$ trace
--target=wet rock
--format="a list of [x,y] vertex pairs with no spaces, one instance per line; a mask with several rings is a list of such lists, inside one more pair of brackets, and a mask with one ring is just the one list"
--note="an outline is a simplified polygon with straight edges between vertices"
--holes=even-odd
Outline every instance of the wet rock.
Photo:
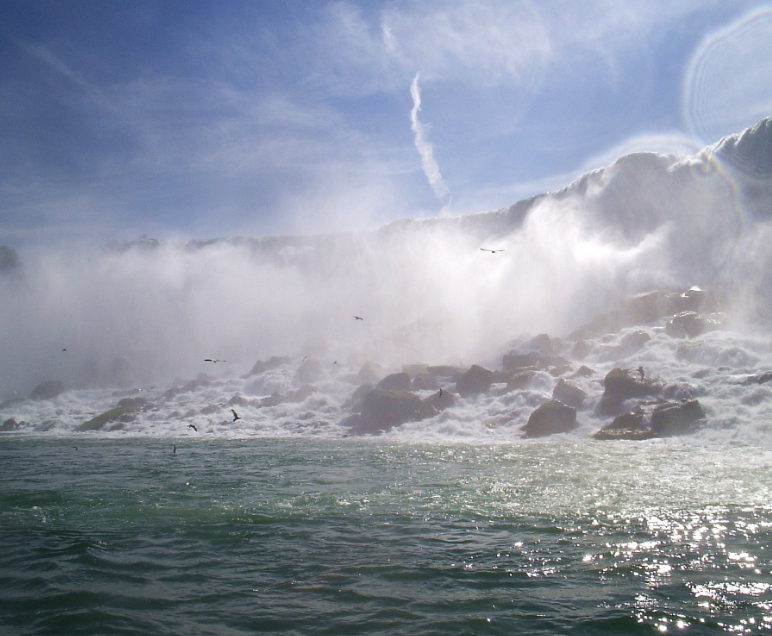
[[134,421],[138,412],[137,409],[129,407],[127,408],[118,407],[107,411],[85,422],[76,428],[75,430],[80,432],[87,431],[99,430],[108,424],[114,422],[124,423]]
[[535,377],[537,372],[534,370],[530,369],[520,371],[511,376],[506,386],[506,391],[508,392],[517,390],[521,390],[527,387],[531,380]]
[[462,395],[470,395],[487,391],[492,385],[494,376],[493,372],[478,365],[473,365],[469,370],[456,379],[456,391]]
[[666,323],[665,330],[668,335],[674,338],[693,338],[700,335],[709,328],[708,323],[695,312],[690,311],[677,314]]
[[604,393],[598,405],[598,412],[603,415],[613,415],[618,414],[624,401],[631,398],[658,395],[661,391],[663,386],[661,382],[653,378],[642,376],[639,372],[630,369],[614,368],[606,376],[604,380]]
[[413,390],[434,390],[439,388],[439,384],[436,376],[425,373],[420,373],[414,377],[412,385]]
[[20,424],[13,418],[8,418],[0,427],[0,432],[8,432],[17,430],[20,428]]
[[145,409],[149,405],[149,401],[145,398],[141,397],[133,397],[131,398],[124,398],[119,401],[117,406],[120,408],[128,408]]
[[296,373],[294,379],[294,383],[297,385],[304,385],[318,381],[322,373],[321,363],[316,359],[312,358],[308,358],[301,364]]
[[635,411],[623,414],[616,417],[613,422],[605,426],[599,431],[592,436],[598,440],[641,440],[655,438],[655,433],[646,425],[646,421],[643,410],[640,409]]
[[651,416],[651,429],[658,437],[666,437],[691,433],[705,421],[706,416],[697,399],[681,403],[668,403],[655,408]]
[[556,344],[548,334],[544,333],[536,336],[523,345],[524,348],[529,350],[536,351],[546,354],[553,354],[556,348]]
[[561,378],[553,390],[552,399],[561,402],[576,409],[580,409],[587,395],[585,391]]
[[528,438],[541,437],[561,433],[568,432],[576,428],[576,409],[555,400],[544,403],[533,412],[524,428],[524,437]]
[[371,384],[375,384],[386,375],[384,369],[380,364],[370,361],[363,364],[357,375],[357,380],[362,383]]
[[583,360],[592,351],[592,345],[586,340],[583,339],[576,341],[571,350],[571,357],[577,360]]
[[410,389],[411,381],[410,375],[405,372],[401,372],[388,375],[379,381],[375,388],[390,390],[408,391]]
[[436,377],[445,378],[452,378],[454,379],[466,372],[464,368],[450,365],[439,365],[435,366],[426,366],[426,372]]
[[39,400],[52,399],[64,392],[65,388],[62,382],[53,380],[44,382],[36,386],[30,394],[28,399],[35,400]]
[[343,404],[343,408],[358,412],[361,410],[361,406],[365,396],[375,387],[371,384],[367,383],[359,386],[352,394],[347,401]]
[[546,354],[538,351],[531,351],[524,353],[513,351],[503,356],[502,363],[502,367],[505,373],[514,373],[524,369],[532,369],[549,370],[551,373],[556,372],[558,376],[571,368],[570,362],[566,359],[560,356],[550,354]]
[[403,364],[402,371],[408,374],[413,379],[419,375],[427,374],[427,364],[414,363],[416,364]]
[[456,403],[456,399],[455,395],[448,391],[443,389],[442,391],[438,391],[430,396],[424,399],[423,402],[431,404],[436,408],[437,412],[440,412],[455,405]]
[[642,348],[645,344],[651,340],[651,337],[648,332],[641,330],[637,330],[627,333],[621,340],[622,347],[628,352],[636,351]]
[[245,379],[250,377],[279,367],[288,364],[292,361],[291,357],[273,356],[266,361],[258,360],[250,371],[241,378]]
[[422,412],[422,400],[416,395],[406,391],[395,391],[376,388],[367,393],[362,402],[361,413],[344,420],[344,424],[350,425],[354,434],[378,434],[389,430],[394,427],[419,418]]

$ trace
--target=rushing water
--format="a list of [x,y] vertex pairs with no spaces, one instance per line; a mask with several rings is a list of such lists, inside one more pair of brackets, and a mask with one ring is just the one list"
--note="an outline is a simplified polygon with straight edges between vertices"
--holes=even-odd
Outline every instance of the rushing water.
[[764,448],[688,438],[642,442],[599,442],[562,436],[545,441],[481,444],[339,439],[111,439],[14,435],[0,438],[0,623],[2,634],[396,634],[545,634],[760,633],[772,627],[771,501],[772,451]]

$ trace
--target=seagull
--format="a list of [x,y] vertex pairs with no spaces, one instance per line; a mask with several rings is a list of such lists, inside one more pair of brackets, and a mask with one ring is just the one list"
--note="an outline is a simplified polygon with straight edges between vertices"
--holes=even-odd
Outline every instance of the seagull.
[[195,425],[191,424],[190,425],[189,423],[188,428],[192,428],[193,430],[197,432],[197,429]]
[[235,410],[236,409],[231,409],[231,411],[233,415],[233,420],[234,422],[242,418],[240,418],[240,417]]
[[358,316],[354,316],[355,320],[358,320],[363,321],[364,319],[362,317]]
[[173,444],[173,454],[176,454],[177,451],[176,446],[177,445]]
[[485,251],[493,253],[491,254],[496,254],[494,253],[505,251],[502,247],[502,249],[495,249],[497,250],[485,248],[480,248],[481,251]]
[[226,360],[218,359],[214,359],[208,358],[203,360],[206,362],[210,362],[214,363],[221,362],[227,362]]
[[438,397],[441,398],[443,393],[443,392],[442,388],[439,389],[439,393]]

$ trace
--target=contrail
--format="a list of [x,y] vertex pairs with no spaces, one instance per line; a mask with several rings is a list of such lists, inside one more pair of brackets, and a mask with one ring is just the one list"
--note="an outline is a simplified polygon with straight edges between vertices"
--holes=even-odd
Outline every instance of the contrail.
[[438,197],[442,197],[448,194],[448,187],[444,182],[438,166],[433,156],[433,148],[426,135],[426,129],[422,123],[418,120],[418,112],[420,111],[421,103],[420,93],[418,82],[420,76],[420,72],[414,76],[410,91],[413,101],[413,107],[411,111],[411,128],[415,135],[415,145],[421,157],[423,170],[430,185]]

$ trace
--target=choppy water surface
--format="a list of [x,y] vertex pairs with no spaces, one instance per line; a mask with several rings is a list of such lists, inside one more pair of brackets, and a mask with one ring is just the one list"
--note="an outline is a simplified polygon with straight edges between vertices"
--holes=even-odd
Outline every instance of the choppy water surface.
[[382,441],[271,439],[228,440],[94,439],[17,436],[0,439],[0,625],[4,634],[460,634],[543,634],[760,633],[772,627],[771,451],[751,447],[684,440],[614,443],[572,439],[492,445],[389,443]]

